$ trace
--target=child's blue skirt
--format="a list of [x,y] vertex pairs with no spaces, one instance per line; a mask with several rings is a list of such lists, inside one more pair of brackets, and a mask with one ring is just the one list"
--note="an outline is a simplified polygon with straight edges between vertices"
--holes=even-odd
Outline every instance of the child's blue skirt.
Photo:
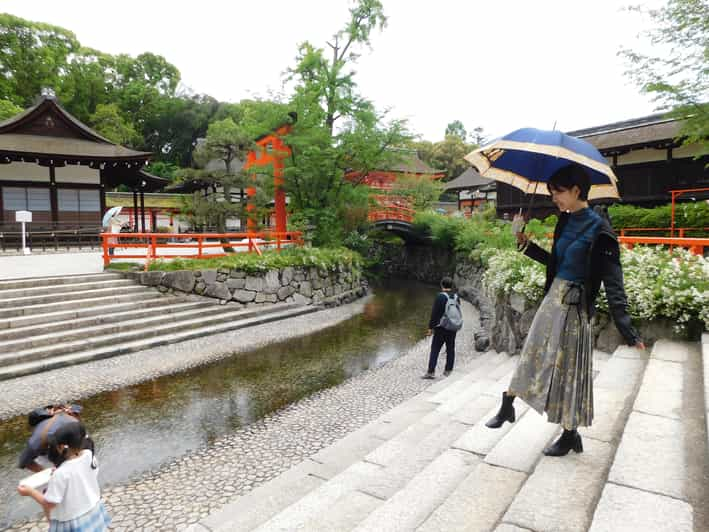
[[49,531],[52,532],[103,532],[107,530],[111,520],[102,502],[100,500],[94,508],[82,515],[74,519],[66,521],[51,520]]

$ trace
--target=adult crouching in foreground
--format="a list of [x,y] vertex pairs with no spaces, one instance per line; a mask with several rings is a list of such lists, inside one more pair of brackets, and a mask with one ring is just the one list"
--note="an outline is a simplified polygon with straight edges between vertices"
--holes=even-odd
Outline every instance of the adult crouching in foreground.
[[559,439],[543,451],[546,456],[564,456],[572,449],[578,453],[583,451],[582,439],[576,428],[591,426],[593,418],[593,339],[591,323],[601,282],[605,287],[610,313],[616,326],[628,345],[645,348],[628,315],[618,241],[609,223],[589,208],[587,199],[590,188],[590,178],[580,166],[571,165],[561,169],[551,177],[548,187],[553,202],[561,212],[554,233],[551,253],[534,244],[524,233],[517,233],[518,250],[546,266],[545,296],[534,318],[520,355],[520,359],[507,391],[503,393],[502,404],[497,414],[485,424],[490,428],[499,428],[506,421],[515,422],[514,398],[518,396],[540,414],[546,413],[548,422],[560,424],[564,430]]

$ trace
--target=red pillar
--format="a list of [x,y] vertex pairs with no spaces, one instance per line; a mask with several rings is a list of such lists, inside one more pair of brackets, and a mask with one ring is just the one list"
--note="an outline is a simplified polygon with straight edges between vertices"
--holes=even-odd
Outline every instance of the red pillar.
[[277,160],[273,162],[274,170],[274,186],[275,190],[274,195],[276,225],[276,232],[285,232],[287,228],[286,197],[285,191],[283,187],[284,183],[283,174],[283,164],[281,160]]

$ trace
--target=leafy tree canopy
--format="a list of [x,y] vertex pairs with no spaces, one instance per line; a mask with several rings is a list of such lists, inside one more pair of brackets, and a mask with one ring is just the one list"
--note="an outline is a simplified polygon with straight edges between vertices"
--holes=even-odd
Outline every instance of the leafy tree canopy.
[[685,119],[682,133],[685,144],[699,143],[703,154],[709,154],[709,2],[705,0],[670,0],[660,9],[631,8],[648,14],[656,25],[645,34],[657,53],[650,55],[624,48],[620,53],[631,63],[628,74],[645,92],[652,95],[662,110],[669,111],[673,117]]
[[308,216],[307,225],[314,227],[316,244],[328,243],[338,233],[331,227],[340,227],[345,198],[351,196],[346,190],[354,185],[345,179],[345,175],[365,176],[370,170],[388,165],[400,155],[387,148],[403,145],[408,136],[404,122],[388,119],[387,114],[378,112],[372,103],[359,93],[354,66],[363,47],[369,46],[372,31],[384,29],[386,21],[381,2],[377,0],[357,0],[350,10],[348,22],[327,41],[327,49],[319,48],[308,42],[300,45],[296,59],[296,65],[288,71],[286,80],[294,84],[294,94],[289,105],[297,112],[298,119],[287,139],[294,153],[285,172],[286,186],[294,207]]
[[12,102],[4,99],[0,99],[0,121],[5,120],[14,116],[20,113],[23,109]]
[[90,116],[89,123],[98,133],[116,143],[123,145],[134,145],[140,143],[141,139],[130,123],[125,120],[116,104],[98,104],[94,113]]

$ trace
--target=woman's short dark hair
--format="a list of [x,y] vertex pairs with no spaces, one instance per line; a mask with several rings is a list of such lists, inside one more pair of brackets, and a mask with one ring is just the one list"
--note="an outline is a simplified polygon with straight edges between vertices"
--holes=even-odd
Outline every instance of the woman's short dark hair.
[[569,190],[574,186],[578,186],[580,191],[579,199],[584,201],[588,199],[588,194],[591,185],[589,173],[580,166],[575,164],[571,164],[564,167],[557,171],[550,179],[547,184],[547,188],[551,194],[552,189],[557,190]]
[[453,287],[453,282],[451,278],[447,276],[442,278],[440,283],[442,288],[447,289],[452,289]]

